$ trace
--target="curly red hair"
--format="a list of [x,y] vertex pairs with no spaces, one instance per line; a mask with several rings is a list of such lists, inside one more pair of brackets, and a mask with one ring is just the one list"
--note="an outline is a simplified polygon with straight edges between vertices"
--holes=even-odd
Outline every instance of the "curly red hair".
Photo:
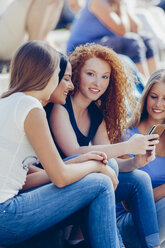
[[123,129],[127,127],[127,115],[128,111],[134,107],[135,100],[133,96],[132,87],[132,76],[129,77],[125,67],[124,67],[117,54],[111,49],[107,47],[97,44],[90,44],[81,45],[74,50],[69,56],[69,60],[72,66],[72,81],[74,85],[74,90],[72,94],[74,95],[79,89],[80,76],[80,72],[86,61],[91,58],[96,57],[101,59],[105,61],[110,65],[111,69],[110,82],[108,87],[105,92],[96,102],[97,105],[102,112],[103,113],[103,117],[106,123],[106,126],[110,142],[115,143],[120,141]]

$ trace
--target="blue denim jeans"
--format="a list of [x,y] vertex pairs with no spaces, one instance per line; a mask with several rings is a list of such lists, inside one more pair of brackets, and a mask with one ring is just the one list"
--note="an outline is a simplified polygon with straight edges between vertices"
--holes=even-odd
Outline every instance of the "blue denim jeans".
[[[156,213],[155,204],[153,198],[152,187],[150,178],[147,173],[139,170],[135,170],[131,172],[125,173],[119,173],[118,165],[115,159],[110,159],[108,160],[110,168],[113,168],[119,180],[119,184],[115,193],[117,206],[117,213],[117,217],[120,213],[120,215],[117,219],[118,228],[122,237],[118,234],[118,237],[122,246],[122,240],[125,241],[123,234],[122,225],[119,225],[119,219],[123,219],[126,212],[122,206],[122,208],[118,207],[121,204],[118,202],[124,201],[130,210],[129,214],[132,219],[132,223],[134,223],[134,227],[138,236],[139,244],[140,244],[140,248],[153,247],[160,245],[160,243]],[[162,222],[161,226],[165,226],[164,223],[164,219],[160,218],[159,223]],[[130,242],[129,248],[137,248],[132,246],[135,242]],[[161,236],[165,236],[164,228],[162,228]],[[125,226],[125,233],[129,232],[129,228],[127,231],[127,226]],[[163,211],[161,206],[159,212],[165,211]],[[128,237],[132,235],[130,232],[127,236]]]
[[[117,163],[115,159],[110,159],[109,164],[115,171],[118,176],[119,184],[117,188],[115,193],[117,206],[116,211],[117,209],[117,223],[119,231],[122,237],[123,242],[125,246],[131,248],[135,248],[134,243],[131,232],[129,232],[129,224],[127,225],[127,221],[124,222],[125,219],[129,218],[124,216],[127,215],[131,218],[134,229],[136,229],[136,233],[138,237],[140,248],[153,247],[160,245],[159,235],[158,230],[158,226],[156,214],[155,204],[153,199],[153,195],[151,182],[150,178],[147,173],[139,170],[135,170],[131,172],[125,173],[119,173]],[[165,226],[164,222],[165,218],[165,214],[162,204],[159,208],[159,215],[161,215],[161,218],[158,217],[159,225],[161,221],[161,226]],[[126,205],[130,210],[130,213],[127,213],[121,205],[120,201],[124,201]],[[165,237],[165,228],[161,228],[161,236]],[[130,242],[130,246],[126,246],[125,237],[127,237]],[[122,229],[124,225],[124,230]],[[139,246],[136,247],[139,248]]]
[[135,63],[141,63],[154,56],[158,53],[157,45],[151,34],[145,33],[146,34],[143,33],[139,34],[131,32],[129,32],[122,36],[118,35],[104,36],[103,37],[93,41],[93,42],[98,43],[104,46],[107,46],[113,49],[116,53],[125,55],[132,59]]
[[[123,242],[127,248],[133,247],[136,248],[135,244],[137,239],[140,246],[136,246],[141,248],[144,247],[154,247],[160,245],[159,235],[155,205],[153,198],[152,187],[150,178],[147,173],[137,170],[127,173],[119,173],[119,184],[116,191],[116,203],[123,201],[125,202],[130,211],[129,213],[125,211],[123,207],[119,204],[117,204],[117,225],[123,240]],[[138,238],[134,239],[133,230],[136,230],[136,235]]]
[[[136,228],[135,227],[132,216],[132,214],[127,212],[125,212],[117,218],[117,221],[118,227],[122,236],[123,240],[124,243],[127,248],[132,248],[132,244],[134,244],[134,248],[140,248],[142,247],[140,243]],[[161,246],[161,248],[165,248],[165,198],[162,198],[162,199],[158,201],[155,203],[156,207],[157,216],[158,220],[159,231]],[[151,219],[148,219],[147,223],[146,223],[148,226],[148,228],[152,227]],[[150,246],[148,247],[152,247],[154,246]]]
[[99,173],[92,173],[81,179],[81,180],[63,188],[58,188],[53,184],[51,183],[34,189],[20,194],[0,204],[0,245],[9,245],[18,243],[54,225],[80,209],[83,209],[85,223],[90,244],[92,248],[120,248],[119,240],[117,234],[114,189],[111,180],[106,176]]

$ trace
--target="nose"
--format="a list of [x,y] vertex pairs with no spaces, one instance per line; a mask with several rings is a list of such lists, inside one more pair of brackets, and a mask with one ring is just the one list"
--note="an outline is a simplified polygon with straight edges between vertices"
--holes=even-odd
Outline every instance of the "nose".
[[69,90],[74,90],[74,86],[72,82],[73,81],[70,81],[68,86]]
[[160,106],[164,103],[163,102],[161,98],[157,98],[156,105],[156,106]]
[[98,86],[100,82],[99,78],[97,77],[95,77],[94,84],[94,85]]

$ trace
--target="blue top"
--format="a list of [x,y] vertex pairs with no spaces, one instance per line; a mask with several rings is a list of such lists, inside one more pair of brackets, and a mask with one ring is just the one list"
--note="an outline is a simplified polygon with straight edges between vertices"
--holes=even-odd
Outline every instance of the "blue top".
[[[151,178],[153,188],[157,187],[163,184],[165,184],[165,157],[163,157],[161,158],[156,156],[155,160],[152,161],[143,167],[142,167],[138,169],[147,172]],[[129,129],[127,135],[127,139],[128,139],[133,135],[136,133],[140,134],[140,133],[137,127],[132,128],[134,129]],[[134,155],[129,155],[132,156]]]
[[88,6],[90,0],[87,0],[85,6],[76,17],[73,22],[70,31],[70,37],[68,41],[67,48],[67,52],[69,52],[73,51],[75,47],[81,44],[84,44],[88,42],[93,42],[103,37],[104,36],[112,36],[116,35],[116,34],[112,32],[101,22],[99,20],[96,16],[91,13]]
[[[81,146],[88,146],[90,142],[94,137],[97,131],[97,130],[101,123],[103,119],[103,116],[101,112],[94,102],[91,103],[88,108],[88,112],[91,120],[91,124],[89,132],[87,136],[84,135],[79,129],[76,122],[72,105],[70,96],[68,94],[67,100],[66,98],[66,103],[67,104],[63,105],[67,111],[69,115],[70,121],[76,135],[78,144]],[[67,157],[62,153],[61,149],[57,146],[57,147],[62,158],[63,158]]]
[[[150,176],[153,188],[157,187],[163,184],[165,184],[165,157],[163,157],[161,158],[156,156],[155,160],[152,161],[143,167],[139,168],[139,170],[145,171]],[[128,139],[132,136],[137,133],[140,134],[140,133],[137,127],[132,128],[134,129],[129,129],[126,135],[126,139]],[[118,203],[116,207],[116,212],[117,216],[118,216],[124,212],[125,212],[125,209],[123,207],[121,203]],[[133,157],[135,155],[128,154]]]

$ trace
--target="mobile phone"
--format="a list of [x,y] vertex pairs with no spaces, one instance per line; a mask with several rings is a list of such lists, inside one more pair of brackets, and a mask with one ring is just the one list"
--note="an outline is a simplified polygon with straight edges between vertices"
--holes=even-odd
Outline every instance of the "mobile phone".
[[159,136],[159,138],[164,131],[165,129],[165,124],[159,124],[152,126],[152,127],[149,132],[148,134],[158,134]]

